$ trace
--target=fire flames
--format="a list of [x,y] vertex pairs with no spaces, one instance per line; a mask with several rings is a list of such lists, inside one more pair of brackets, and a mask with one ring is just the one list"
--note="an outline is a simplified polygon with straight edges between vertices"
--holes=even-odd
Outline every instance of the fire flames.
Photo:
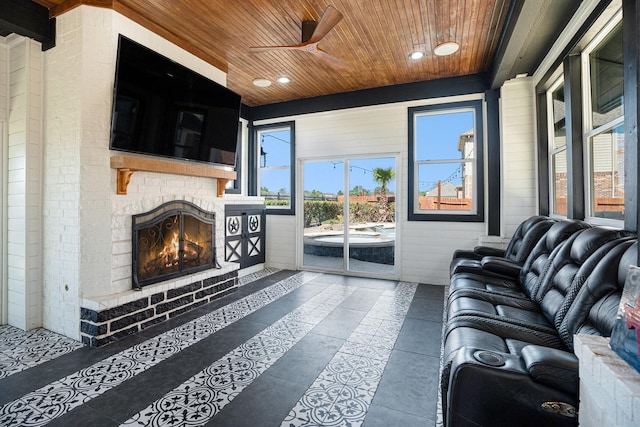
[[[158,254],[158,258],[164,266],[166,268],[170,268],[178,265],[180,260],[180,244],[179,233],[176,232],[168,243]],[[184,235],[184,239],[183,262],[190,262],[198,259],[202,248],[198,241],[192,240],[186,232]]]
[[135,271],[134,276],[134,281],[143,286],[147,284],[187,274],[213,266],[215,261],[214,234],[213,224],[208,219],[186,213],[169,211],[160,216],[139,222],[134,222],[134,235],[135,243],[132,248],[135,252],[133,258]]
[[178,265],[179,261],[179,235],[176,231],[173,236],[169,243],[162,249],[158,255],[164,265],[165,268],[169,268],[173,266]]

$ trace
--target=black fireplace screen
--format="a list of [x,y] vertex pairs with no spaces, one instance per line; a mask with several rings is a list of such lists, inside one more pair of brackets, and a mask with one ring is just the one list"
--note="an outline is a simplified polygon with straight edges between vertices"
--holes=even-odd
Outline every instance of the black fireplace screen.
[[133,288],[138,289],[146,285],[215,267],[216,263],[215,252],[215,214],[203,210],[191,203],[184,201],[166,203],[149,212],[132,216]]

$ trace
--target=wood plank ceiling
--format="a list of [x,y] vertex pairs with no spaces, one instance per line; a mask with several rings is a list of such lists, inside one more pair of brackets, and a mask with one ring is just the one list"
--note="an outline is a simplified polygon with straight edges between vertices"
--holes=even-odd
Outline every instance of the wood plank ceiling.
[[[500,37],[511,0],[245,0],[241,1],[219,0],[34,0],[50,9],[50,16],[56,16],[80,4],[112,8],[226,72],[228,87],[242,95],[243,104],[254,106],[357,90],[489,71]],[[250,52],[251,46],[300,44],[303,20],[319,20],[330,4],[345,17],[317,44],[321,49],[347,64],[344,68],[332,67],[315,55],[300,51]],[[434,46],[447,41],[459,42],[460,50],[451,56],[439,57],[433,53]],[[255,78],[264,78],[273,81],[270,87],[260,88],[251,84]],[[427,55],[419,60],[410,60],[408,54],[415,50],[422,50]],[[292,82],[283,85],[275,80],[281,76],[288,76]]]

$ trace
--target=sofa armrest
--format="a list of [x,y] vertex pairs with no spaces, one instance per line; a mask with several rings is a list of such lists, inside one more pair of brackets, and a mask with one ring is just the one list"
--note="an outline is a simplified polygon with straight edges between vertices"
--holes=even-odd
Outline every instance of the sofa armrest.
[[521,266],[520,265],[499,257],[487,256],[482,259],[481,264],[483,270],[502,275],[514,278],[518,276],[521,270]]
[[482,255],[478,254],[471,250],[465,250],[459,249],[454,251],[452,258],[453,261],[458,260],[456,259],[474,260],[480,261],[482,259]]
[[579,381],[578,367],[579,363],[577,357],[573,354],[569,352],[551,348],[534,345],[528,345],[522,349],[522,357],[529,376],[536,382],[550,386],[569,393],[578,393]]
[[[468,347],[463,347],[453,355],[447,377],[442,379],[448,383],[448,390],[443,390],[443,412],[446,426],[478,425],[489,426],[510,426],[521,425],[540,426],[547,425],[575,427],[577,421],[575,409],[578,405],[577,394],[572,393],[534,381],[528,374],[521,357],[496,351],[484,351]],[[560,414],[546,410],[550,403],[557,404],[568,410]]]
[[473,252],[474,252],[482,257],[487,256],[489,256],[504,257],[505,253],[506,252],[502,249],[495,248],[486,246],[478,246],[474,247]]

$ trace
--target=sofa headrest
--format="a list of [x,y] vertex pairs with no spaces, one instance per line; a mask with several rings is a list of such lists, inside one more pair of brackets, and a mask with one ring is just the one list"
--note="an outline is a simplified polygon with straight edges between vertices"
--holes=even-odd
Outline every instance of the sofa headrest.
[[540,216],[532,216],[521,223],[516,230],[504,252],[504,257],[517,262],[522,262],[527,254],[518,254],[522,251],[530,252],[531,249],[544,233],[547,227],[543,230],[538,227],[542,223],[551,223],[554,221],[548,217]]
[[588,333],[609,336],[616,316],[617,308],[621,296],[629,266],[637,263],[638,250],[637,239],[619,239],[619,243],[614,245],[598,263],[589,275],[573,301],[558,329],[559,335],[568,348],[573,349],[573,335],[582,331]]
[[562,220],[557,222],[551,226],[544,237],[547,248],[550,252],[562,242],[578,231],[592,227],[588,223],[578,220],[570,220]]
[[570,256],[573,261],[578,264],[583,264],[587,258],[606,243],[613,240],[620,238],[620,233],[618,230],[601,227],[591,227],[593,228],[586,229],[577,235],[571,247]]
[[636,239],[635,243],[628,248],[623,255],[619,264],[618,273],[618,282],[621,292],[624,285],[631,265],[638,265],[638,244]]
[[523,235],[525,235],[533,226],[542,221],[547,221],[551,220],[548,217],[544,216],[532,216],[524,221],[522,224],[521,233]]

